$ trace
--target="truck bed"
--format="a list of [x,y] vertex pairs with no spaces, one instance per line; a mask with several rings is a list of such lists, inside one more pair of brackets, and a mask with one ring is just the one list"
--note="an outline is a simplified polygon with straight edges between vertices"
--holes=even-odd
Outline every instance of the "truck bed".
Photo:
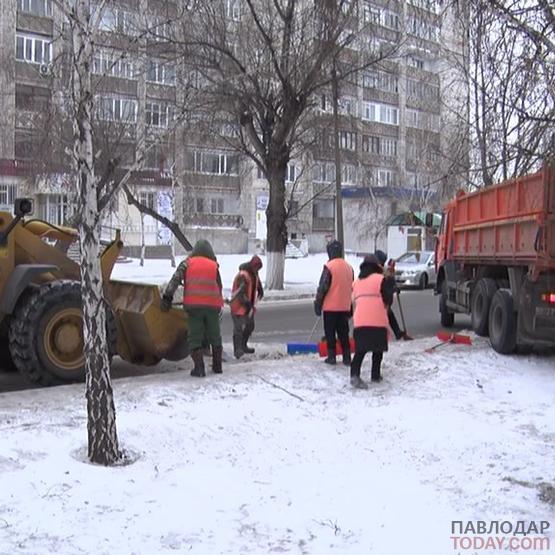
[[468,262],[476,261],[482,264],[490,264],[503,263],[509,265],[524,265],[533,264],[543,269],[555,269],[555,168],[546,164],[543,169],[537,173],[501,183],[470,194],[459,194],[453,202],[453,240],[449,248],[452,258]]

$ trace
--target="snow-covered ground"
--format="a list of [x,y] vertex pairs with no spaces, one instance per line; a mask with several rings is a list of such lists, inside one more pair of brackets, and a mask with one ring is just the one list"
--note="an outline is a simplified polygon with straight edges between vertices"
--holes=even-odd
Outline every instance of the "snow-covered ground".
[[[315,293],[318,282],[323,266],[328,259],[327,254],[323,253],[297,259],[286,259],[285,266],[285,291],[268,291],[267,298],[291,297]],[[137,259],[129,259],[131,262],[117,263],[111,276],[115,279],[147,283],[164,284],[169,280],[175,269],[171,267],[170,260],[146,260],[142,268]],[[218,255],[217,258],[220,265],[220,271],[226,295],[231,289],[232,282],[238,270],[239,264],[249,261],[252,255]],[[349,255],[346,259],[353,265],[356,274],[362,259]],[[266,256],[261,256],[264,265],[260,272],[260,277],[264,283],[266,276]]]
[[[135,463],[120,468],[103,468],[84,463],[86,424],[83,385],[0,394],[0,554],[128,554],[189,553],[206,555],[290,553],[309,554],[445,555],[453,552],[451,520],[551,521],[551,545],[553,550],[554,503],[539,499],[555,481],[555,358],[536,357],[502,357],[491,350],[486,341],[478,338],[472,347],[449,345],[429,354],[423,352],[435,339],[393,344],[384,361],[384,382],[364,391],[350,389],[345,366],[328,367],[314,356],[287,357],[274,347],[260,345],[251,360],[225,364],[223,376],[210,375],[202,380],[189,377],[190,361],[179,363],[175,372],[114,381],[121,446],[136,456]],[[368,378],[368,361],[363,370]]]

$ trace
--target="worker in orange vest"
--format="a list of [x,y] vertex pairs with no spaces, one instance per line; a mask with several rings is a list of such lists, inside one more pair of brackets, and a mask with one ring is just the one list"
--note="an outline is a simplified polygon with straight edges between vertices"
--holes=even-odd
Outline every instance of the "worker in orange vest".
[[349,338],[349,319],[351,315],[351,299],[354,274],[352,267],[343,259],[343,247],[340,241],[335,240],[328,243],[327,250],[329,258],[323,269],[320,279],[314,304],[315,313],[319,317],[323,312],[324,328],[328,352],[325,362],[329,364],[336,364],[336,335],[340,342],[343,354],[343,363],[348,366],[351,361]]
[[367,389],[368,385],[360,377],[362,362],[367,352],[372,352],[372,362],[371,381],[378,382],[382,381],[381,370],[381,364],[384,352],[388,350],[388,307],[393,302],[394,282],[388,279],[384,279],[383,269],[375,255],[366,256],[360,267],[360,275],[353,285],[355,353],[351,365],[351,385],[356,388]]
[[233,280],[231,301],[230,305],[233,323],[233,335],[234,357],[239,358],[246,353],[251,354],[256,351],[252,348],[248,347],[247,343],[255,327],[254,319],[256,310],[256,302],[263,297],[264,293],[262,285],[258,275],[259,270],[262,268],[262,260],[255,254],[250,261],[239,266],[239,271]]
[[[400,293],[395,281],[395,261],[390,258],[386,268],[387,256],[382,250],[376,250],[374,254],[378,260],[378,261],[384,270],[384,275],[385,279],[392,280],[394,285],[394,291],[398,294]],[[410,336],[409,336],[406,330],[401,330],[391,306],[388,306],[388,317],[389,325],[397,340],[402,339],[407,341],[414,339]]]
[[161,309],[165,311],[171,307],[173,296],[178,286],[183,284],[183,305],[188,315],[188,337],[189,349],[195,365],[190,376],[201,377],[206,377],[203,356],[203,339],[207,339],[212,348],[212,369],[214,373],[222,373],[222,341],[220,329],[220,313],[223,307],[222,284],[217,261],[211,245],[206,239],[197,241],[190,256],[180,263],[166,288],[161,301]]

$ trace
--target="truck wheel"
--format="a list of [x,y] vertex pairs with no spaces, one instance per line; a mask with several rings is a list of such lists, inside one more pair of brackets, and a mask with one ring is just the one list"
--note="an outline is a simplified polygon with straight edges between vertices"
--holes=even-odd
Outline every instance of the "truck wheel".
[[447,292],[447,282],[443,281],[441,289],[441,294],[439,304],[440,312],[440,316],[441,326],[449,328],[454,325],[454,313],[450,312],[447,306],[448,293]]
[[421,276],[419,282],[419,287],[421,290],[425,290],[427,288],[428,284],[428,278],[426,273],[424,272]]
[[46,386],[69,381],[83,381],[85,371],[84,365],[81,296],[80,283],[72,281],[55,281],[41,286],[30,294],[23,303],[19,303],[10,327],[10,350],[15,363],[20,372],[33,382]]
[[472,327],[476,334],[480,336],[488,336],[488,326],[489,312],[492,300],[498,288],[496,282],[490,278],[481,278],[476,284],[473,291],[471,303],[471,319]]
[[512,295],[509,289],[499,289],[495,294],[491,303],[489,314],[489,333],[491,344],[495,351],[502,354],[509,354],[514,352],[516,348],[516,322],[517,322]]

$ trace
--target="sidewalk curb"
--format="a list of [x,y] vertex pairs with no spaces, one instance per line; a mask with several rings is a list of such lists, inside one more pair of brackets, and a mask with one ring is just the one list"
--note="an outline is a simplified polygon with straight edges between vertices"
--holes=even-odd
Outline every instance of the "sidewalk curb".
[[315,297],[315,293],[302,293],[298,294],[293,294],[289,295],[285,294],[273,295],[270,297],[264,297],[259,303],[270,303],[276,301],[292,300],[296,300],[311,299]]

